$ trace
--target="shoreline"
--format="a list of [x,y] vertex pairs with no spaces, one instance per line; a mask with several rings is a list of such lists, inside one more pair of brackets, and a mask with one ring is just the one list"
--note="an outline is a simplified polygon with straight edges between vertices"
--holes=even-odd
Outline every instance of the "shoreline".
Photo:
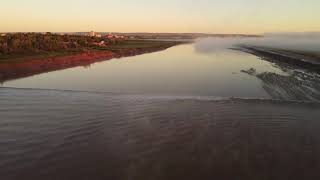
[[307,69],[315,72],[320,73],[320,57],[314,55],[307,52],[289,51],[291,50],[274,49],[265,47],[249,46],[241,46],[237,48],[233,48],[233,50],[236,50],[255,55],[267,61],[274,63],[284,63],[292,65],[298,67]]
[[26,77],[48,72],[66,69],[81,66],[89,66],[94,63],[113,59],[118,58],[134,56],[144,54],[156,52],[164,50],[180,44],[182,44],[177,42],[169,44],[171,43],[157,47],[153,47],[131,48],[118,50],[114,51],[110,50],[93,50],[81,53],[74,54],[70,55],[50,57],[46,57],[42,58],[36,57],[33,60],[31,56],[27,58],[29,60],[24,60],[9,62],[0,63],[0,83],[12,80]]

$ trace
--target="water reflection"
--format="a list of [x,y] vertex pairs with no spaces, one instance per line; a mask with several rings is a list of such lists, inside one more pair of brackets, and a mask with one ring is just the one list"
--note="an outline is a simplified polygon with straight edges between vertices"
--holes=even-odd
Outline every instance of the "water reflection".
[[116,53],[108,51],[85,52],[83,53],[64,56],[51,57],[36,59],[38,58],[27,60],[12,60],[9,62],[0,62],[0,83],[7,81],[31,76],[44,73],[76,67],[81,66],[85,68],[90,67],[90,65],[97,62],[109,60],[114,58],[118,58],[138,55],[148,53],[159,51],[166,49],[166,45],[165,47],[161,47],[146,49],[136,49],[119,51]]
[[250,66],[262,71],[280,72],[278,68],[273,67],[270,63],[261,61],[255,56],[245,53],[228,50],[221,51],[215,54],[209,53],[201,53],[196,51],[193,44],[176,46],[167,50],[155,53],[106,61],[93,64],[88,68],[79,67],[57,71],[7,82],[4,82],[3,86],[8,87],[34,88],[51,89],[60,89],[90,91],[153,94],[184,95],[216,96],[221,97],[235,97],[268,98],[270,97],[262,88],[259,80],[247,76],[247,75],[239,73],[242,69],[246,69]]
[[[233,97],[258,98],[271,98],[291,100],[319,100],[319,76],[313,73],[298,70],[280,63],[264,61],[256,56],[247,53],[220,48],[210,47],[204,42],[204,45],[200,43],[175,46],[169,49],[159,52],[132,57],[103,61],[96,63],[89,61],[83,61],[80,67],[68,68],[75,66],[71,58],[62,63],[57,62],[53,60],[40,66],[31,64],[32,62],[26,64],[14,65],[23,72],[27,72],[22,77],[28,76],[35,72],[40,73],[45,69],[47,73],[41,74],[34,76],[4,82],[2,86],[7,87],[30,88],[54,89],[107,92],[170,95]],[[256,72],[249,75],[240,72],[243,70],[247,70],[252,67]],[[9,74],[17,75],[18,73],[14,71],[8,71]],[[28,72],[31,68],[34,72]],[[55,64],[54,66],[47,64]],[[52,70],[60,70],[50,72]]]
[[54,71],[66,69],[79,66],[83,66],[84,68],[88,68],[92,64],[99,61],[107,59],[106,57],[102,58],[96,57],[98,59],[90,58],[90,55],[86,53],[72,56],[62,57],[58,57],[43,59],[39,59],[17,62],[11,62],[3,63],[5,62],[0,63],[0,83],[3,83],[7,81],[16,79],[29,77],[31,76]]

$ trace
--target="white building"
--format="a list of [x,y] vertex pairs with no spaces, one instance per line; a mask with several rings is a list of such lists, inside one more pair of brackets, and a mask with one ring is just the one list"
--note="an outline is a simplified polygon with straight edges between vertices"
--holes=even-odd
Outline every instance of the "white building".
[[95,32],[93,31],[92,30],[89,34],[90,37],[94,37],[95,36]]

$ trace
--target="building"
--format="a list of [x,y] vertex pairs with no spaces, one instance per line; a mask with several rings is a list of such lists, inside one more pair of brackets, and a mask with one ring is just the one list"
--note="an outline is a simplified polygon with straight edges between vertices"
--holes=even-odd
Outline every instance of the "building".
[[3,32],[0,36],[2,37],[6,36],[5,32],[4,34]]
[[110,33],[105,37],[108,39],[125,39],[125,36],[119,35],[114,35],[111,33]]
[[109,33],[106,37],[106,38],[111,39],[115,38],[113,37],[115,36],[111,34],[113,33]]
[[95,37],[95,35],[96,35],[94,31],[91,31],[89,34],[90,37]]
[[100,41],[99,43],[95,42],[95,43],[92,44],[94,45],[99,46],[103,47],[101,46],[106,46],[106,42],[104,41]]
[[94,37],[98,37],[98,38],[102,37],[102,35],[97,33],[93,31],[89,32],[89,35],[87,36]]

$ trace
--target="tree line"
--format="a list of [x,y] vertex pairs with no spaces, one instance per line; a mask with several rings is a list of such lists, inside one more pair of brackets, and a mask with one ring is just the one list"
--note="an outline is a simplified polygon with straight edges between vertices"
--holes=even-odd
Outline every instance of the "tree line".
[[38,33],[15,33],[13,34],[8,34],[0,37],[0,55],[8,55],[17,53],[22,54],[22,53],[29,54],[34,53],[49,52],[71,50],[84,50],[93,46],[95,46],[95,43],[98,43],[104,40],[105,42],[105,39],[97,37],[82,36],[76,35],[61,35],[49,33],[42,34]]

